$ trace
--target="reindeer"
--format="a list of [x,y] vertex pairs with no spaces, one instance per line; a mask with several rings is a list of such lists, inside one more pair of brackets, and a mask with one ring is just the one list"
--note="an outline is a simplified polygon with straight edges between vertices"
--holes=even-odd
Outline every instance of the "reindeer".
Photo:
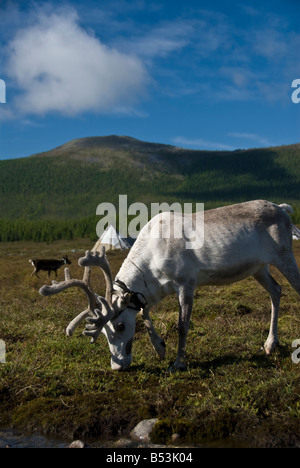
[[50,279],[50,277],[51,271],[55,271],[55,277],[57,277],[57,271],[62,265],[67,264],[71,264],[71,261],[69,260],[67,255],[64,255],[61,260],[51,259],[30,259],[29,261],[32,265],[34,267],[34,271],[32,272],[32,276],[34,275],[38,277],[39,278],[37,274],[40,270],[44,271],[48,271],[48,275]]
[[[135,329],[136,315],[140,310],[153,347],[161,359],[165,359],[165,343],[156,332],[149,315],[150,308],[169,294],[176,293],[179,301],[179,316],[178,327],[179,337],[177,358],[168,371],[186,370],[185,354],[186,340],[192,311],[194,291],[197,286],[230,284],[252,276],[269,293],[271,300],[271,320],[269,334],[264,345],[265,353],[270,354],[278,343],[277,328],[281,288],[269,272],[269,265],[275,266],[287,279],[293,288],[300,294],[300,274],[292,250],[292,233],[300,239],[300,232],[292,223],[288,214],[292,212],[292,208],[285,204],[279,206],[267,201],[257,200],[206,211],[204,212],[204,242],[201,248],[193,249],[185,249],[185,237],[177,238],[171,235],[168,239],[151,235],[152,230],[170,220],[175,228],[182,220],[182,213],[161,213],[151,219],[141,231],[135,243],[121,267],[114,282],[104,250],[100,253],[91,254],[88,250],[78,263],[88,269],[95,266],[101,267],[106,279],[106,298],[93,294],[90,285],[86,282],[85,290],[89,298],[89,306],[70,323],[67,329],[67,336],[71,335],[82,320],[86,319],[87,323],[84,334],[91,337],[91,341],[95,342],[101,332],[107,337],[111,355],[111,368],[117,370],[123,370],[129,367],[132,361],[132,345]],[[55,294],[75,284],[66,270],[65,281],[42,287],[39,294],[46,295]],[[189,215],[193,221],[195,214]]]

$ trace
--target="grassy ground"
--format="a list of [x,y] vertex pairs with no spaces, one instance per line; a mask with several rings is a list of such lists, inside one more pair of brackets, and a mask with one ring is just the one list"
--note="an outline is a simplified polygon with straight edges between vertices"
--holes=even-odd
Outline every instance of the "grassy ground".
[[[250,446],[295,446],[300,441],[300,364],[294,364],[291,358],[293,340],[300,338],[299,297],[280,274],[275,272],[276,279],[284,286],[279,323],[279,337],[281,345],[270,358],[260,351],[268,333],[270,304],[267,294],[252,278],[228,287],[207,287],[197,290],[187,348],[188,370],[184,373],[167,374],[166,370],[175,358],[177,349],[177,302],[175,297],[167,298],[151,312],[154,324],[167,345],[167,361],[159,361],[152,348],[142,321],[138,316],[133,350],[134,360],[128,371],[121,373],[111,372],[109,350],[104,336],[92,345],[81,333],[82,328],[71,338],[66,338],[65,329],[70,320],[85,308],[86,300],[81,291],[71,289],[52,297],[41,297],[37,292],[43,284],[49,283],[47,273],[40,271],[40,279],[31,276],[32,268],[28,260],[34,257],[60,256],[67,252],[72,261],[70,268],[73,277],[81,277],[82,271],[76,261],[90,245],[89,240],[47,243],[0,243],[0,338],[6,343],[6,363],[0,364],[0,426],[13,426],[62,436],[88,438],[125,435],[142,419],[157,417],[159,421],[154,430],[153,441],[167,444],[173,433],[180,433],[182,441],[197,442],[205,440],[233,438],[245,440]],[[109,254],[112,271],[116,273],[124,257],[124,253]],[[103,294],[104,280],[96,271],[92,280],[96,290]],[[294,251],[300,265],[300,245],[295,242]],[[58,277],[63,279],[63,268]]]

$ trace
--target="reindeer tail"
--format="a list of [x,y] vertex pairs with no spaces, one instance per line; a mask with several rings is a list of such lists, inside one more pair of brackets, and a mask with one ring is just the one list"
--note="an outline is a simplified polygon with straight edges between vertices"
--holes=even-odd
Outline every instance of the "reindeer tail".
[[[298,240],[300,239],[300,231],[293,223],[292,226],[292,233],[293,239]],[[293,214],[293,210],[291,206],[287,204],[283,204],[279,205],[285,212],[289,214]]]

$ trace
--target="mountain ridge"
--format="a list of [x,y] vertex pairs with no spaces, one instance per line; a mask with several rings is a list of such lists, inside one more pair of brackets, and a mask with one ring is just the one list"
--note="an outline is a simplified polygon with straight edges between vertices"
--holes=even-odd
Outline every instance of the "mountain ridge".
[[104,201],[112,203],[117,207],[119,194],[128,194],[128,204],[137,201],[149,204],[153,202],[203,202],[207,208],[258,198],[264,198],[276,202],[288,202],[297,208],[300,203],[300,143],[276,147],[227,151],[190,150],[170,145],[142,141],[128,136],[107,135],[74,139],[48,151],[35,154],[25,158],[0,161],[0,219],[74,219],[94,215],[98,204]]
[[[188,149],[175,145],[167,144],[163,143],[149,142],[125,135],[113,135],[101,136],[92,136],[79,138],[71,140],[59,146],[47,151],[40,153],[35,153],[26,157],[30,157],[39,156],[46,153],[50,154],[51,153],[56,154],[62,151],[83,147],[109,147],[115,149],[142,149],[147,150],[151,149],[170,151],[175,152],[182,151],[194,153],[223,153],[244,152],[256,150],[260,150],[263,148],[255,148],[245,149],[241,148],[233,150],[214,150],[192,149]],[[294,144],[275,146],[271,146],[265,149],[293,148],[300,149],[300,143],[294,143]]]
[[[121,148],[126,149],[137,150],[153,148],[158,149],[166,149],[177,148],[176,146],[165,144],[148,142],[124,135],[110,135],[106,136],[93,136],[80,138],[71,140],[57,147],[46,152],[49,153],[55,153],[72,149],[86,147],[86,148],[97,147],[105,147],[115,149],[119,149]],[[36,156],[44,153],[38,153],[31,156]]]

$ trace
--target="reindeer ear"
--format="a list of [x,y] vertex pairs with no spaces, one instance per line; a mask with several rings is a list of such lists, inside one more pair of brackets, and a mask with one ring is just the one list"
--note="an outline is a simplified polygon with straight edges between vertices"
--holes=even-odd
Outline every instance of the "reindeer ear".
[[116,310],[118,312],[122,311],[130,302],[131,298],[131,293],[129,292],[114,291],[112,295],[112,303],[114,310]]
[[130,302],[131,298],[131,293],[129,292],[127,292],[123,294],[122,297],[122,301],[127,304]]

